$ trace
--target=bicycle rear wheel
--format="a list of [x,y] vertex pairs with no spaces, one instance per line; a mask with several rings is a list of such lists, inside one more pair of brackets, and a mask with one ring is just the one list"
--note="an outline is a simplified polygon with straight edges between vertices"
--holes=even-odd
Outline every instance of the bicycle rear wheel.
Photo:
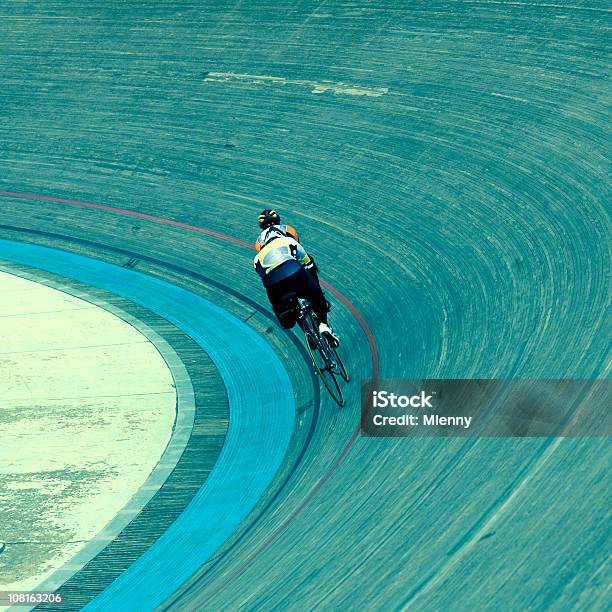
[[328,356],[329,346],[320,336],[311,316],[308,316],[304,322],[303,329],[306,342],[306,346],[311,358],[316,372],[319,376],[334,401],[341,407],[344,405],[344,398],[335,373],[332,368],[330,356]]

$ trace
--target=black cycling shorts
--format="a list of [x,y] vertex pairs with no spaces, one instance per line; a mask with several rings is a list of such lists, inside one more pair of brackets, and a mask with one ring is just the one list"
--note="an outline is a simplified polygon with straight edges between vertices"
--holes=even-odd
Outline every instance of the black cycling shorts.
[[320,322],[327,323],[328,304],[316,276],[301,267],[298,271],[283,279],[266,287],[267,294],[273,309],[281,324],[286,329],[290,329],[296,324],[295,302],[291,303],[288,299],[291,294],[309,300],[317,317]]

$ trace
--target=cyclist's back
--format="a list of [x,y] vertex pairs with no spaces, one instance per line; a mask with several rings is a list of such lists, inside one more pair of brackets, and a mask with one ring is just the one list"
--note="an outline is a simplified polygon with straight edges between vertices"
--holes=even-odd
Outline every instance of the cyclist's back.
[[255,268],[262,280],[265,287],[269,286],[294,274],[310,263],[310,259],[305,250],[294,238],[285,235],[273,227],[262,232],[262,246],[254,261]]
[[320,332],[326,334],[332,343],[337,345],[338,339],[326,322],[329,305],[320,287],[315,264],[297,239],[297,232],[293,231],[289,236],[283,229],[290,226],[280,226],[280,218],[276,212],[266,209],[260,214],[259,221],[262,231],[256,243],[257,254],[254,259],[254,267],[261,278],[274,311],[283,327],[288,329],[295,325],[296,313],[292,304],[287,304],[288,296],[292,295],[309,299],[320,324]]
[[[286,236],[292,238],[297,242],[300,242],[298,234],[294,227],[286,224],[279,224],[272,226],[278,229]],[[263,248],[264,244],[262,237],[265,233],[265,230],[256,241],[255,246],[257,253]]]

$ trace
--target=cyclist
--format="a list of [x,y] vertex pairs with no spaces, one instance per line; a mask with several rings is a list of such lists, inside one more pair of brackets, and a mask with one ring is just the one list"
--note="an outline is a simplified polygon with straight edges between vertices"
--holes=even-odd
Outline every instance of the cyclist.
[[319,321],[319,332],[326,337],[332,346],[339,346],[339,338],[328,325],[329,304],[325,298],[319,282],[316,265],[298,241],[298,235],[294,228],[280,223],[280,217],[276,211],[266,208],[259,216],[259,224],[261,232],[256,242],[257,255],[254,260],[254,266],[262,280],[272,307],[282,326],[286,329],[292,328],[296,321],[295,305],[290,303],[287,297],[291,294],[308,299]]

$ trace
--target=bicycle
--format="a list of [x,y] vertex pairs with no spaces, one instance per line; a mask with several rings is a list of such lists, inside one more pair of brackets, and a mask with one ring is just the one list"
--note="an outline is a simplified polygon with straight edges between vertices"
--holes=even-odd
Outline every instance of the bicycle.
[[332,346],[327,338],[319,332],[319,323],[310,303],[306,298],[298,298],[295,306],[297,318],[297,322],[304,334],[306,346],[312,360],[315,371],[322,381],[332,398],[340,407],[344,406],[344,397],[336,376],[338,376],[346,382],[349,382],[349,375],[338,353],[337,347]]

